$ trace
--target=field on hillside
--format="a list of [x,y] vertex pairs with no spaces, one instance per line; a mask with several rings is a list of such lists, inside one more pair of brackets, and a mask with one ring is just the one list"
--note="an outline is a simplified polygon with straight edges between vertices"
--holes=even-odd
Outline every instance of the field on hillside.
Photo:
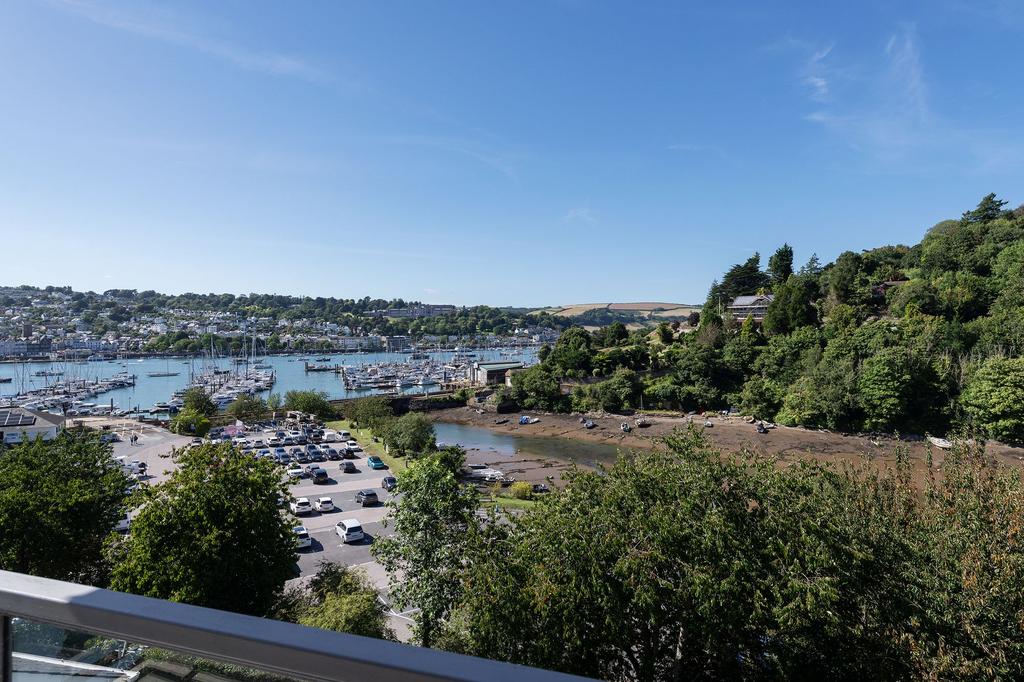
[[562,317],[575,317],[594,310],[606,310],[618,313],[640,313],[650,317],[681,317],[689,314],[691,310],[699,310],[699,306],[691,306],[686,304],[665,302],[635,302],[631,303],[603,303],[575,304],[563,306],[554,306],[545,310],[551,314]]

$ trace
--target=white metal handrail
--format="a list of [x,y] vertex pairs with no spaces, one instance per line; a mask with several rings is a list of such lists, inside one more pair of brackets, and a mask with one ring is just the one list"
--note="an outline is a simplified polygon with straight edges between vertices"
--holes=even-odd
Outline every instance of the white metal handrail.
[[584,678],[554,672],[292,624],[10,572],[0,570],[0,682],[11,681],[10,617],[19,617],[80,631],[98,634],[280,674],[287,677],[328,682],[371,680],[378,682],[486,681],[491,682],[568,682]]

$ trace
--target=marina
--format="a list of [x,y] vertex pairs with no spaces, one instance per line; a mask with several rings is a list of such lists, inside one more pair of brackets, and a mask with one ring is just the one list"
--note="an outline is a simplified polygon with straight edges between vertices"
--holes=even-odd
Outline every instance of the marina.
[[[415,395],[441,391],[444,385],[463,380],[474,361],[501,360],[508,349],[487,349],[468,353],[461,351],[438,351],[423,353],[427,359],[413,360],[410,353],[359,353],[325,358],[332,371],[307,372],[305,362],[314,363],[313,357],[297,355],[273,355],[235,362],[239,358],[165,357],[124,360],[0,363],[0,406],[17,406],[59,412],[67,406],[69,417],[84,414],[128,414],[143,413],[166,415],[180,405],[180,393],[193,384],[202,385],[220,407],[224,407],[241,393],[255,393],[265,398],[272,390],[283,395],[290,390],[319,390],[336,399],[382,394]],[[516,350],[517,357],[527,364],[536,362],[536,347]]]

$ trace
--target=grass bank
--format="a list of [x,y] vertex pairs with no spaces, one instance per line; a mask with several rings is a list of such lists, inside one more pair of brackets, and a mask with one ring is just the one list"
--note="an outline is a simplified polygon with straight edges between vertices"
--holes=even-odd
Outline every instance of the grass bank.
[[376,455],[387,465],[390,470],[396,471],[405,468],[406,464],[403,458],[396,457],[386,452],[383,443],[373,441],[373,434],[371,430],[354,428],[349,420],[327,421],[326,426],[333,429],[349,431],[360,444],[363,450],[369,455]]

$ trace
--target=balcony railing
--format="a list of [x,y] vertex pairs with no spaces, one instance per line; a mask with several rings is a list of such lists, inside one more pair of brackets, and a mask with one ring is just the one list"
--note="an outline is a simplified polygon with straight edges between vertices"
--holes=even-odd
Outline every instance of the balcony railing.
[[[20,682],[14,663],[28,661],[38,665],[41,659],[12,652],[14,618],[128,642],[295,679],[323,681],[423,682],[444,680],[501,682],[506,681],[566,682],[583,679],[569,675],[297,625],[15,573],[0,571],[0,682]],[[96,666],[79,665],[85,672],[79,675],[99,677],[87,672]]]

